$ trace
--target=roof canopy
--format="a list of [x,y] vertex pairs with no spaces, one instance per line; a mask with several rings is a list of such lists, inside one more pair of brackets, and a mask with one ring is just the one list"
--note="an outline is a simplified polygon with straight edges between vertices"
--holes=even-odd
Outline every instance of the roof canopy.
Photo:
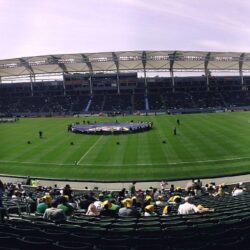
[[250,71],[250,53],[230,52],[213,52],[191,51],[124,51],[122,52],[85,53],[73,54],[66,54],[28,57],[0,60],[0,77],[16,76],[57,73],[81,72],[86,73],[111,72],[118,71],[123,72],[128,71],[132,71],[136,72],[141,71],[194,71],[201,71],[206,72],[207,70],[226,71]]

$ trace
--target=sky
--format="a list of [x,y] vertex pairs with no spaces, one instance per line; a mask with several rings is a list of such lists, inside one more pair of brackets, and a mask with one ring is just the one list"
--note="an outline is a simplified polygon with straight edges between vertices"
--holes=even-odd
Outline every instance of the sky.
[[83,53],[94,52],[145,50],[179,50],[202,51],[223,51],[250,52],[250,0],[244,0],[115,0],[0,0],[0,27],[1,31],[0,44],[0,59],[53,54]]

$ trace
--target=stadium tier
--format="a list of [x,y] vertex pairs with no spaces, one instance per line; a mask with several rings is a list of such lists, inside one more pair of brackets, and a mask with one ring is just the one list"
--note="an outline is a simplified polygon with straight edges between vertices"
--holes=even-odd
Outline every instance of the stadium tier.
[[207,86],[205,77],[179,77],[174,79],[175,83],[175,87],[169,87],[172,78],[162,77],[157,77],[151,78],[146,87],[144,84],[145,78],[138,78],[135,73],[132,78],[130,74],[123,74],[123,79],[131,82],[130,86],[121,87],[118,94],[116,88],[107,83],[117,76],[105,74],[97,77],[98,81],[92,80],[93,86],[91,94],[89,86],[84,86],[83,82],[88,80],[89,77],[77,74],[77,77],[82,79],[75,82],[73,74],[72,76],[73,80],[67,79],[65,82],[61,81],[37,82],[32,84],[33,88],[32,90],[28,83],[12,83],[0,84],[0,113],[8,115],[60,115],[68,115],[86,113],[122,113],[131,114],[135,112],[189,112],[196,112],[200,111],[205,112],[209,109],[217,110],[230,109],[241,107],[248,109],[250,105],[250,94],[248,82],[250,82],[250,77],[245,77],[245,89],[242,91],[240,78],[235,76],[227,77],[218,76],[216,77],[211,77],[211,85],[209,90],[206,89]]
[[[170,51],[124,51],[122,52],[88,53],[82,54],[50,55],[0,60],[0,112],[9,115],[70,115],[76,113],[124,113],[131,114],[137,112],[182,112],[187,109],[197,112],[201,109],[205,110],[232,109],[236,107],[246,107],[250,105],[249,91],[250,79],[245,73],[249,71],[249,53],[228,52]],[[184,77],[186,72],[200,72],[200,77]],[[157,76],[151,78],[152,73],[169,73],[170,77]],[[175,77],[173,73],[182,71],[182,77]],[[213,72],[220,73],[225,76],[214,76]],[[227,76],[228,72],[232,73],[236,76]]]

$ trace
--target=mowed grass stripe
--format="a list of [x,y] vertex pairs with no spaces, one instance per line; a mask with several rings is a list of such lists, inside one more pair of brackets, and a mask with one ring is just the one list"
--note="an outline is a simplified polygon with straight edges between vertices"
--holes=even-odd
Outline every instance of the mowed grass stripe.
[[161,145],[162,149],[164,146],[163,152],[164,150],[164,157],[166,161],[167,162],[178,159],[178,156],[175,150],[172,146],[173,136],[174,136],[173,133],[172,129],[173,125],[173,122],[170,121],[169,116],[164,116],[164,119],[155,119],[158,117],[154,117],[153,121],[154,123],[153,130],[162,141],[165,140],[166,142],[166,144]]
[[[111,179],[116,180],[129,179],[160,179],[164,176],[173,178],[189,174],[203,175],[238,172],[245,172],[250,159],[240,159],[220,161],[223,157],[229,159],[235,156],[246,156],[250,141],[247,136],[249,131],[248,120],[250,116],[248,112],[244,113],[184,115],[178,116],[181,121],[181,126],[177,128],[181,134],[176,138],[173,134],[173,128],[176,124],[177,116],[119,117],[118,120],[154,120],[155,127],[152,131],[139,134],[125,135],[120,136],[121,145],[116,145],[117,138],[110,136],[105,137],[105,140],[86,156],[82,165],[76,167],[69,165],[55,165],[59,163],[74,163],[75,157],[83,155],[95,141],[95,136],[75,135],[66,132],[67,125],[72,121],[78,121],[82,119],[69,118],[21,119],[20,123],[16,124],[14,134],[7,129],[3,131],[0,126],[0,136],[4,138],[0,143],[0,171],[4,173],[6,171],[18,173],[34,170],[36,175],[40,170],[40,176],[57,175],[61,177],[71,178],[75,177],[86,179]],[[27,160],[47,162],[55,162],[55,164],[45,166],[41,164],[29,164],[1,162],[1,160],[10,160],[26,150],[30,146],[34,146],[35,151],[26,152],[22,157]],[[40,128],[45,131],[46,144],[37,138]],[[34,135],[34,144],[28,145],[24,143],[29,133]],[[11,148],[16,148],[9,153],[1,142],[9,141],[5,138],[9,138]],[[90,118],[97,121],[114,121],[114,118],[97,118]],[[168,142],[162,145],[163,136]],[[71,140],[75,141],[73,146],[68,145]],[[36,143],[43,144],[36,149]],[[181,163],[173,165],[164,163],[176,163]],[[208,160],[207,162],[202,162],[198,160]],[[214,159],[218,162],[208,161]]]
[[225,157],[230,157],[229,150],[226,146],[225,148],[224,140],[220,140],[218,136],[219,135],[221,134],[221,128],[218,128],[219,131],[216,131],[212,125],[212,124],[208,122],[209,120],[208,118],[203,115],[202,115],[199,120],[199,121],[195,123],[197,124],[198,122],[199,126],[192,126],[194,127],[190,128],[195,130],[197,134],[197,137],[195,138],[195,142],[201,141],[204,146],[201,145],[201,149],[206,150],[207,146],[211,148],[206,151],[208,152],[212,152],[211,156],[213,155],[217,156],[214,158]]
[[[72,178],[79,179],[93,179],[93,174],[91,170],[85,166],[81,166],[81,168],[73,166],[71,167],[64,165],[58,166],[54,165],[52,170],[52,168],[48,168],[43,165],[35,164],[34,165],[30,164],[19,164],[19,166],[22,166],[22,173],[25,175],[31,171],[35,174],[40,172],[40,175],[36,176],[59,177],[55,175],[59,170],[62,175],[72,174]],[[195,176],[205,176],[204,173],[211,170],[213,167],[218,170],[218,174],[220,174],[223,168],[224,174],[229,173],[233,173],[237,167],[234,165],[228,165],[228,162],[225,170],[225,165],[220,162],[214,162],[212,166],[204,162],[197,165],[195,163],[185,164],[186,165],[179,174],[179,178]],[[152,166],[143,166],[143,175],[141,171],[137,171],[133,172],[133,179],[136,178],[142,180],[151,180],[157,178],[160,180],[163,176],[169,179],[176,178],[176,172],[179,168],[174,165],[166,167],[154,165],[153,177],[152,174]],[[104,180],[110,180],[114,179],[121,180],[128,180],[132,178],[128,175],[135,168],[131,166],[127,168],[121,168],[124,170],[122,175],[117,173],[118,167],[110,165],[103,168],[97,170],[103,170],[98,172],[97,179]],[[237,166],[241,167],[239,172],[243,172],[248,171],[249,161],[241,160],[236,162]],[[13,174],[15,174],[12,170],[10,162],[3,165],[8,166],[8,171]],[[147,171],[150,167],[151,171]],[[212,171],[215,172],[217,176],[217,172],[216,171]],[[76,176],[76,172],[78,173]]]
[[237,152],[238,150],[237,146],[235,145],[239,144],[236,142],[239,140],[232,140],[232,133],[233,133],[232,129],[230,130],[228,130],[224,123],[219,124],[219,123],[216,119],[216,121],[209,119],[207,119],[208,126],[206,126],[208,132],[215,134],[213,136],[214,140],[217,144],[217,145],[221,147],[220,151],[226,157],[230,157],[230,156],[234,157],[239,156],[240,153],[241,155],[241,152]]

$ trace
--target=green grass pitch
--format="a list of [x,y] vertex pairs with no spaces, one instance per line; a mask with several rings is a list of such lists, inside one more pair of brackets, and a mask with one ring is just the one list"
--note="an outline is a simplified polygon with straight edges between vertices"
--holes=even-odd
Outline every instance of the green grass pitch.
[[[66,179],[119,181],[142,180],[154,180],[214,176],[250,172],[250,112],[245,112],[235,113],[195,114],[172,116],[168,115],[148,116],[129,116],[112,118],[106,117],[96,117],[64,118],[60,117],[48,118],[22,118],[16,123],[0,124],[0,173],[3,174],[58,178]],[[72,122],[81,122],[86,119],[92,122],[115,121],[116,118],[120,121],[152,121],[154,125],[152,130],[141,133],[125,135],[106,135],[108,136],[74,134],[67,131],[67,125]],[[38,131],[43,130],[44,139],[39,139]],[[177,127],[177,136],[173,134],[173,127]],[[176,119],[180,119],[181,124],[177,126]],[[26,143],[31,140],[31,144]],[[72,141],[75,145],[70,145]],[[119,140],[120,144],[116,145]],[[166,143],[162,143],[165,139]]]

